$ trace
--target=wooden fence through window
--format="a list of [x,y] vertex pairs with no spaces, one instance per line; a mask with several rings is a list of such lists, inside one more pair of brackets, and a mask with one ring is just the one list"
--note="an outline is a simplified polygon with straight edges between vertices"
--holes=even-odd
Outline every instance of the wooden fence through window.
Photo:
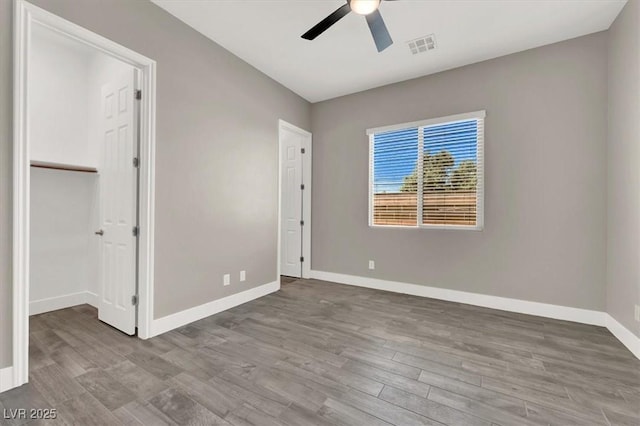
[[[477,197],[475,192],[440,192],[424,194],[423,203],[423,224],[428,225],[476,225],[476,203]],[[417,210],[417,193],[382,193],[374,194],[373,225],[395,225],[416,226]]]

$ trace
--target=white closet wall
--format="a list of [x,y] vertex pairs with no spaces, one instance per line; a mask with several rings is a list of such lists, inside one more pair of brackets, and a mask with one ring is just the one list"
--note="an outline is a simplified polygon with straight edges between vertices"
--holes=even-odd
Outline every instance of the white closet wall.
[[36,25],[33,34],[29,73],[29,110],[30,152],[32,160],[81,165],[96,166],[96,157],[89,158],[88,137],[89,117],[87,105],[91,51],[59,34]]
[[91,260],[90,242],[93,217],[93,201],[96,190],[97,176],[93,174],[36,168],[31,168],[31,237],[30,310],[33,314],[84,303],[97,304],[96,290],[89,281]]

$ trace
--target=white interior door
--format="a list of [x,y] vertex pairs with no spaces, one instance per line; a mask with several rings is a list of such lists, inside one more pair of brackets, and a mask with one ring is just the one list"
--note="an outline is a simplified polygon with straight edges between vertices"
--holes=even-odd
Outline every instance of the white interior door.
[[294,277],[302,277],[304,261],[309,262],[309,258],[305,259],[304,226],[310,225],[303,222],[305,216],[305,197],[310,197],[307,174],[311,171],[305,169],[305,155],[309,155],[310,136],[281,125],[280,134],[281,188],[282,192],[281,197],[281,274]]
[[100,190],[100,209],[101,239],[99,319],[130,335],[135,334],[136,320],[136,307],[131,299],[136,293],[136,264],[137,238],[134,234],[134,228],[137,224],[137,170],[132,162],[137,155],[137,138],[135,106],[135,77],[132,70],[102,87],[102,160],[99,172]]

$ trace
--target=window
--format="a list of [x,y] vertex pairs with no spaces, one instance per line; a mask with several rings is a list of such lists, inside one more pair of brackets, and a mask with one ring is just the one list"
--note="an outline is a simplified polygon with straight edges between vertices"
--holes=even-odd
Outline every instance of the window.
[[369,225],[374,226],[462,229],[481,230],[483,226],[483,168],[484,110],[471,113],[366,130],[369,137],[370,165],[369,212]]

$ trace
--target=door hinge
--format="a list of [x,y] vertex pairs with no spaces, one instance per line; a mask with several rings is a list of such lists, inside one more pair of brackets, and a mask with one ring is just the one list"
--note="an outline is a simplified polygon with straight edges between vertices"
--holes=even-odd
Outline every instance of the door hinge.
[[304,257],[301,256],[300,258],[300,262],[304,262]]
[[301,220],[300,223],[301,226],[304,226],[304,220]]
[[305,189],[305,185],[303,184],[302,183],[300,187],[302,191],[303,190]]
[[132,230],[132,233],[134,237],[138,237],[139,233],[139,226],[134,226]]
[[133,306],[137,306],[138,304],[138,297],[137,295],[133,295],[131,298],[131,303]]
[[136,157],[134,157],[133,160],[133,166],[136,168],[140,167],[139,166],[139,159]]
[[305,148],[301,148],[301,154],[305,154],[306,150],[305,152]]
[[142,98],[142,91],[140,90],[136,90],[135,93],[135,99],[137,100],[141,100]]

